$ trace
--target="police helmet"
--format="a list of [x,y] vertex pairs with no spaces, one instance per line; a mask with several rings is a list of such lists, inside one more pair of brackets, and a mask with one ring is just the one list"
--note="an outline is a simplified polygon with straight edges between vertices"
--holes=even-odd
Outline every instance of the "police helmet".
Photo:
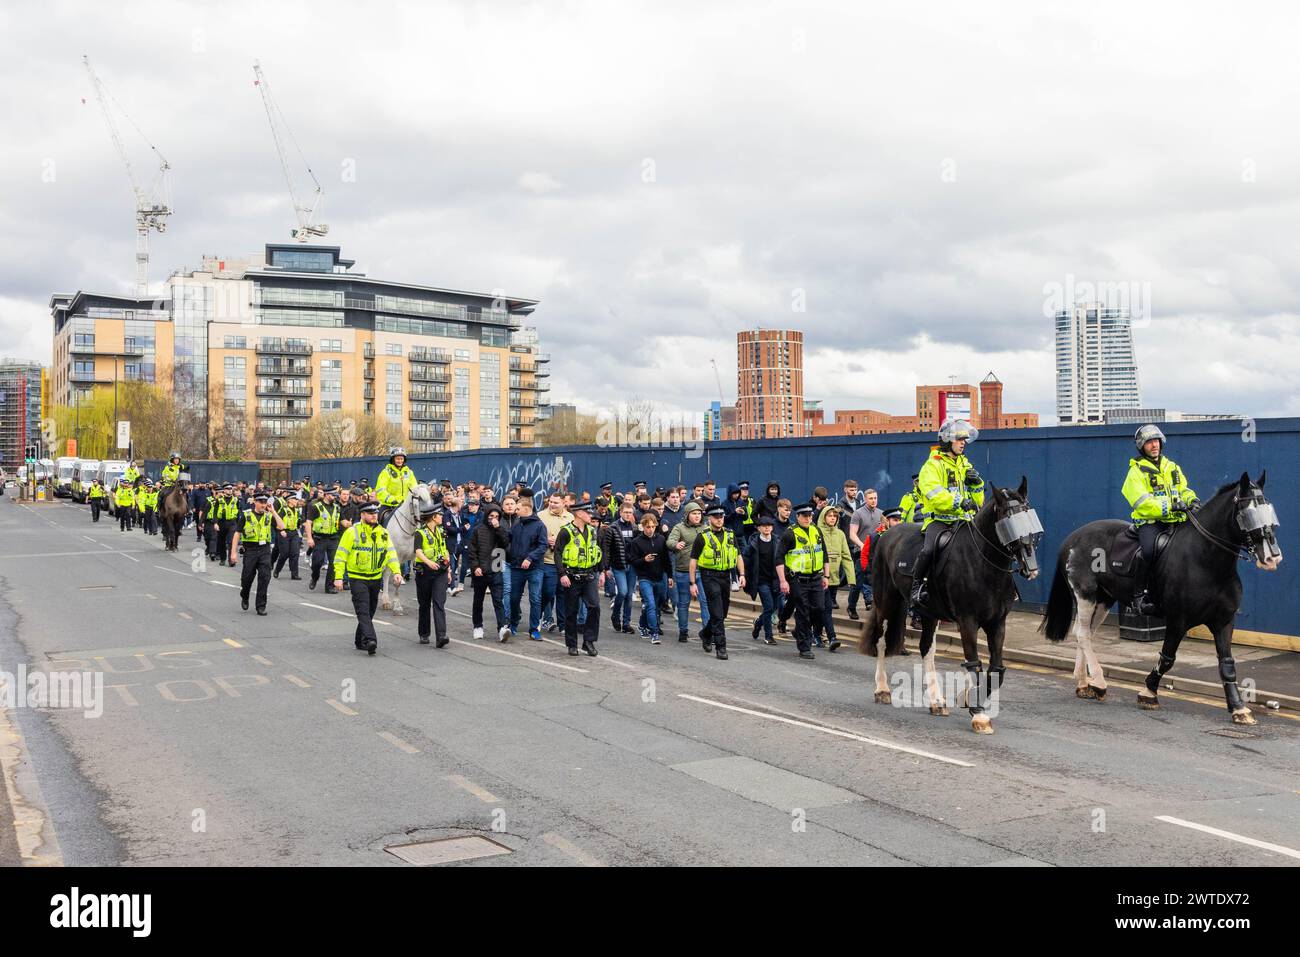
[[1154,424],[1145,424],[1136,431],[1134,439],[1135,445],[1139,453],[1143,452],[1145,444],[1152,439],[1159,439],[1162,453],[1166,442],[1166,438],[1162,431]]
[[947,444],[957,440],[975,441],[978,437],[978,429],[971,425],[969,421],[962,419],[948,419],[943,422],[938,432],[940,442]]

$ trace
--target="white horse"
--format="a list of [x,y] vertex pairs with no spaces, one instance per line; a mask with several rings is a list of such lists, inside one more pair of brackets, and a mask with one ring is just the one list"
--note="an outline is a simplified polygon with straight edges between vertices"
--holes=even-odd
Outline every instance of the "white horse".
[[[415,534],[420,524],[419,512],[432,508],[434,503],[428,484],[421,483],[408,493],[405,501],[391,513],[385,526],[397,554],[398,562],[403,564],[413,560],[415,551]],[[383,576],[383,589],[381,593],[380,607],[384,610],[392,610],[397,616],[406,614],[399,596],[400,586],[393,584],[391,572],[385,568]]]

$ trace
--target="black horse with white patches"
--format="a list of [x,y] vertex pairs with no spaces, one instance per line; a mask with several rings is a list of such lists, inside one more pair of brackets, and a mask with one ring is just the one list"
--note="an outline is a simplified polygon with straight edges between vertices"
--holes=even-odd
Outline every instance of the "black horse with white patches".
[[[1180,642],[1189,630],[1203,624],[1213,635],[1226,702],[1234,723],[1250,725],[1256,722],[1240,695],[1231,645],[1235,617],[1243,590],[1237,570],[1237,560],[1253,556],[1259,569],[1275,571],[1283,558],[1276,536],[1277,515],[1263,493],[1265,473],[1253,484],[1245,472],[1238,481],[1224,486],[1176,531],[1152,570],[1150,584],[1165,613],[1165,636],[1158,663],[1147,678],[1138,702],[1146,709],[1159,708],[1157,691],[1161,677],[1172,668]],[[1102,699],[1107,691],[1104,674],[1092,646],[1092,637],[1114,603],[1131,599],[1135,587],[1131,578],[1115,574],[1106,558],[1129,523],[1119,520],[1096,520],[1072,532],[1062,544],[1042,629],[1050,641],[1063,641],[1072,630],[1076,638],[1076,696],[1084,698]]]

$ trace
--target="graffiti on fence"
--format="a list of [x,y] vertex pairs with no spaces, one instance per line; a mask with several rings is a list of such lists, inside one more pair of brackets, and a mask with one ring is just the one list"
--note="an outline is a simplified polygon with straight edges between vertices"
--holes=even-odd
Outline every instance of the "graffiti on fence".
[[548,491],[559,488],[567,488],[572,475],[572,462],[565,461],[561,455],[551,456],[540,456],[529,459],[521,458],[512,463],[498,466],[493,469],[488,482],[498,499],[521,481],[534,491],[535,504],[540,508]]

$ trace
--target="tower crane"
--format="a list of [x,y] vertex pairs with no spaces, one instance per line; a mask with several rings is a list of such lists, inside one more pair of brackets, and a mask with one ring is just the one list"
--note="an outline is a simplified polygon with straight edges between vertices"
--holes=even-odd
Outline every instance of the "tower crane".
[[720,402],[725,406],[725,397],[716,361],[711,358],[710,361],[713,367],[719,391]]
[[[255,62],[253,68],[256,77],[254,85],[258,87],[263,100],[274,141],[284,174],[297,221],[297,228],[290,230],[291,237],[302,243],[309,242],[312,237],[323,237],[328,233],[329,225],[315,221],[322,211],[323,190],[300,148],[271,92],[259,63]],[[310,206],[301,201],[296,189],[284,142],[285,136],[291,141],[314,185]]]
[[161,233],[166,229],[166,217],[172,214],[168,176],[170,164],[117,103],[117,108],[145,142],[158,160],[158,171],[147,193],[140,185],[119,133],[109,102],[111,97],[93,69],[87,56],[83,56],[83,62],[101,108],[113,143],[125,166],[128,178],[136,199],[136,294],[143,298],[148,292],[149,230],[153,229]]

